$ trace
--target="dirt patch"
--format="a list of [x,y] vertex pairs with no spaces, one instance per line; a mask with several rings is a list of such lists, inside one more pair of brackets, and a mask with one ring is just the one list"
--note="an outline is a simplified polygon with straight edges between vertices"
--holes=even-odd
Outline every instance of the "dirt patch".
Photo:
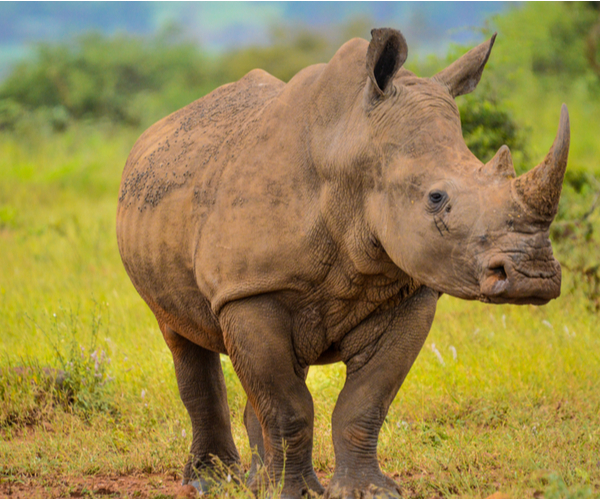
[[175,498],[181,486],[181,479],[171,476],[155,474],[151,475],[127,476],[98,476],[49,478],[51,477],[29,478],[0,478],[0,497],[13,499],[20,498]]
[[[42,498],[125,498],[129,499],[146,498],[198,498],[197,491],[190,486],[181,487],[181,478],[172,475],[151,474],[145,475],[141,474],[132,476],[102,476],[68,477],[53,478],[49,477],[31,478],[14,478],[0,477],[0,498],[17,499]],[[326,487],[330,479],[324,472],[317,472],[320,482]]]

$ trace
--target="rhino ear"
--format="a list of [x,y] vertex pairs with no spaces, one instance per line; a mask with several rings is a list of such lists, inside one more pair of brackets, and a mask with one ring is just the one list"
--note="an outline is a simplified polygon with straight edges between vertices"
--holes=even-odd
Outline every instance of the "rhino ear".
[[371,97],[377,98],[386,96],[393,87],[391,83],[394,77],[407,58],[408,51],[406,41],[402,34],[396,30],[388,28],[381,28],[371,30],[372,39],[367,50],[366,61],[366,67],[369,78],[368,84],[368,91]]
[[450,94],[454,97],[472,92],[476,87],[480,80],[483,70],[488,59],[497,34],[496,32],[490,39],[474,48],[443,70],[431,78],[446,87]]

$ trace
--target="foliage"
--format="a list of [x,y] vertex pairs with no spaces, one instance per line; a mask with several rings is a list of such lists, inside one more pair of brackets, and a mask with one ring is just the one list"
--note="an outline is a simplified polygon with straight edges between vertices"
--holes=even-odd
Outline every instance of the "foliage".
[[83,338],[87,335],[82,332],[83,324],[76,312],[60,309],[58,314],[54,312],[50,332],[45,332],[36,324],[35,329],[42,332],[52,347],[53,355],[51,366],[41,366],[39,360],[22,358],[16,366],[13,360],[7,360],[6,366],[2,369],[0,381],[0,427],[24,424],[31,425],[42,421],[55,411],[53,407],[59,407],[67,411],[73,411],[84,417],[88,417],[95,412],[114,412],[115,410],[106,391],[107,385],[112,379],[108,374],[109,359],[106,350],[98,347],[98,337],[102,321],[98,306],[90,322],[88,343],[82,344]]
[[286,28],[273,29],[272,36],[273,43],[267,46],[253,46],[229,52],[219,60],[218,80],[227,82],[237,80],[254,68],[261,68],[278,78],[287,82],[298,72],[309,65],[328,61],[335,52],[329,41],[324,35],[305,29],[292,29]]
[[[85,325],[86,329],[86,335],[81,330],[84,326],[78,314],[71,310],[59,309],[59,313],[53,313],[53,319],[50,332],[46,332],[55,355],[53,359],[60,367],[61,376],[57,388],[63,403],[67,402],[72,407],[85,413],[96,411],[108,411],[112,409],[105,396],[106,386],[112,379],[108,373],[108,366],[111,361],[108,357],[106,349],[98,346],[98,338],[102,325],[102,317],[100,305],[96,303],[89,325]],[[89,334],[87,345],[82,345],[82,339]]]
[[506,107],[501,104],[499,98],[492,93],[486,93],[484,87],[477,92],[464,96],[459,105],[461,116],[462,129],[466,144],[473,153],[483,162],[489,161],[502,145],[510,145],[513,161],[519,175],[525,168],[525,164],[528,159],[527,146],[524,129],[518,125],[511,113]]
[[17,114],[34,113],[43,121],[49,121],[56,130],[64,129],[70,119],[105,119],[135,125],[148,122],[174,107],[180,107],[207,91],[208,60],[194,45],[177,40],[166,32],[156,37],[145,38],[120,35],[109,38],[99,34],[88,34],[75,39],[74,43],[42,44],[37,47],[35,60],[19,64],[0,88],[0,127],[14,128]]
[[600,246],[600,214],[598,210],[600,203],[600,181],[594,176],[585,172],[567,171],[559,213],[557,219],[551,227],[551,237],[563,268],[567,270],[574,279],[568,281],[566,287],[569,293],[577,290],[585,296],[588,306],[594,311],[600,311],[600,255],[597,250]]
[[[554,5],[548,4],[545,9],[542,5],[532,5],[522,9],[515,9],[504,16],[498,16],[494,21],[506,42],[515,52],[503,53],[505,65],[517,63],[534,73],[538,78],[547,79],[568,87],[574,82],[580,79],[591,81],[593,70],[586,56],[586,48],[587,40],[594,25],[599,20],[598,13],[591,2],[579,2],[575,3],[559,2]],[[528,36],[522,36],[525,29]]]

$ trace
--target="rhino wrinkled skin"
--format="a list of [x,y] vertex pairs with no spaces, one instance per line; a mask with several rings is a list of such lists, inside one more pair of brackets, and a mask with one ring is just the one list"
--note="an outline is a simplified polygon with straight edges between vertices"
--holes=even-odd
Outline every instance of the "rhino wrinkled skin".
[[[425,341],[441,294],[491,303],[543,304],[560,295],[561,272],[549,242],[549,227],[557,211],[569,146],[569,116],[563,104],[558,134],[544,162],[517,178],[506,145],[485,165],[466,148],[455,97],[475,90],[496,36],[472,50],[432,78],[419,78],[402,67],[408,53],[404,36],[394,29],[373,29],[371,42],[355,38],[342,46],[328,63],[307,67],[286,84],[263,71],[255,69],[235,83],[227,84],[155,124],[136,142],[123,172],[117,218],[117,237],[122,260],[135,287],[155,315],[173,357],[180,394],[194,427],[190,458],[184,470],[184,481],[202,489],[209,485],[216,457],[235,470],[240,460],[233,438],[219,353],[228,355],[248,397],[244,418],[254,455],[248,481],[253,492],[284,475],[283,497],[317,494],[331,496],[400,495],[399,486],[381,472],[377,459],[377,437],[389,407]],[[309,365],[344,361],[348,374],[331,418],[336,470],[325,492],[312,466],[313,401],[305,383]]]

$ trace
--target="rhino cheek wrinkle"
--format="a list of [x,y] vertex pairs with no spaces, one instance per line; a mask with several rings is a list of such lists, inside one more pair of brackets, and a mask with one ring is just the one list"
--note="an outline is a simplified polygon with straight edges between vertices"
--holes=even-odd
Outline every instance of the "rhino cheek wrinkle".
[[[191,418],[193,433],[189,459],[183,471],[184,482],[204,491],[220,479],[214,456],[241,478],[245,477],[232,433],[220,355],[228,355],[247,395],[244,420],[253,454],[247,485],[253,492],[266,491],[284,475],[283,497],[299,497],[313,492],[331,497],[402,496],[402,487],[382,473],[377,458],[378,437],[388,409],[423,345],[434,318],[437,302],[442,294],[491,303],[542,304],[560,295],[561,271],[548,239],[549,227],[556,213],[569,149],[569,120],[566,106],[562,107],[557,136],[548,155],[538,166],[517,178],[507,145],[485,165],[469,151],[462,136],[460,118],[454,98],[477,88],[496,36],[479,45],[431,78],[421,78],[402,67],[409,53],[402,33],[385,27],[372,31],[372,40],[352,39],[342,46],[328,63],[307,67],[286,84],[263,71],[255,69],[236,82],[223,86],[153,125],[134,145],[123,172],[117,215],[117,237],[121,257],[131,281],[154,314],[173,358],[180,396]],[[336,468],[326,492],[320,484],[312,465],[314,407],[305,381],[310,365],[345,362],[346,380],[331,417]]]

